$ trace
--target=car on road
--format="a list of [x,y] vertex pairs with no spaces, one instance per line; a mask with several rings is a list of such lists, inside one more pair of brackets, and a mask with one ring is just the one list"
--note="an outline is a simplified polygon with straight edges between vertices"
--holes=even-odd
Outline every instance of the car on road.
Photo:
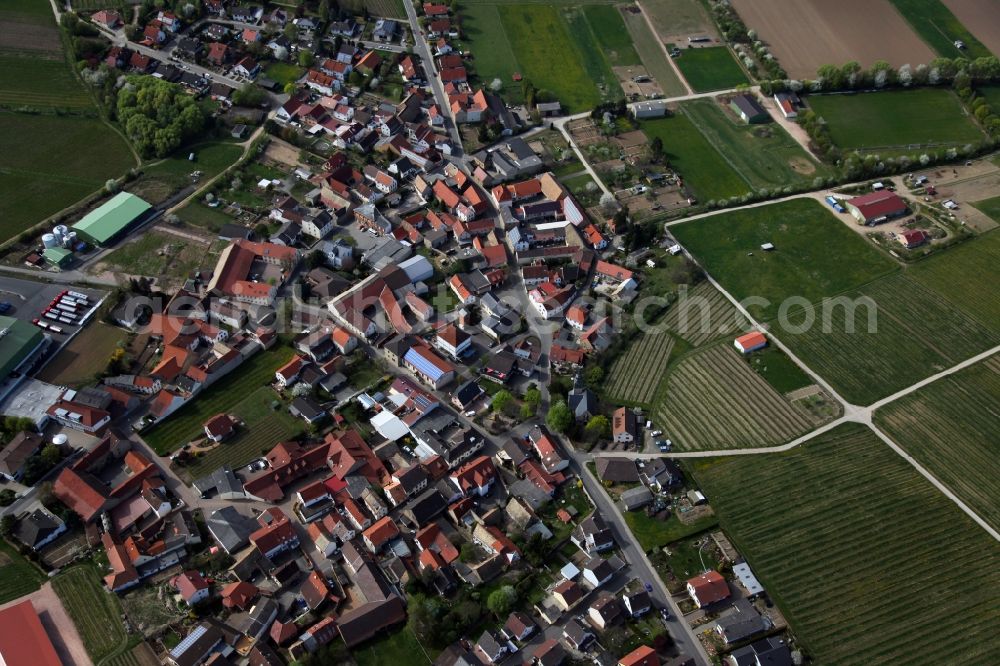
[[664,431],[660,430],[655,430],[650,434],[654,437],[658,437],[662,435]]
[[12,303],[4,301],[0,303],[0,314],[5,314],[12,309]]
[[644,585],[645,589],[647,593],[651,593],[653,591],[653,587],[650,583],[646,582]]

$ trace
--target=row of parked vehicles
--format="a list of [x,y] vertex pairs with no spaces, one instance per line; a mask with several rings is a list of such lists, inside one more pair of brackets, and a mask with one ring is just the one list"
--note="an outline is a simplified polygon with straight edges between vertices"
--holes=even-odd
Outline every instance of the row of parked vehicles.
[[90,298],[85,294],[79,292],[64,290],[50,302],[39,318],[34,319],[33,322],[36,326],[54,333],[63,333],[63,328],[58,324],[73,325],[79,325],[90,307]]

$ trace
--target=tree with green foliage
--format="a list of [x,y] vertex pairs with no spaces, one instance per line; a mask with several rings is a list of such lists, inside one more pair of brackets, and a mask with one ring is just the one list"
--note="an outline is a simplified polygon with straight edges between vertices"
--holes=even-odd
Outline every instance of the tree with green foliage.
[[494,413],[503,413],[511,406],[513,399],[512,394],[506,390],[500,390],[494,395],[491,403],[491,407]]
[[561,400],[551,406],[546,417],[546,424],[553,430],[560,433],[564,433],[568,432],[573,423],[574,419],[573,415],[566,403]]
[[12,515],[7,514],[0,518],[0,536],[9,539],[13,534],[16,524],[16,518]]
[[584,428],[584,432],[587,439],[591,441],[595,441],[608,438],[611,433],[611,426],[608,417],[604,415],[597,415],[591,417]]
[[306,49],[300,49],[298,56],[298,62],[301,67],[307,68],[312,66],[314,61],[314,54],[310,50]]
[[584,382],[588,388],[595,391],[599,390],[603,383],[605,376],[605,371],[603,367],[599,365],[591,365],[584,371]]
[[138,152],[144,156],[164,157],[202,132],[206,123],[205,113],[195,100],[184,92],[182,87],[153,77],[139,76],[130,76],[118,94],[116,106],[117,117]]
[[491,592],[487,599],[487,607],[494,615],[498,619],[504,618],[509,614],[517,600],[517,594],[512,585],[505,585]]
[[58,445],[50,444],[43,448],[40,455],[42,462],[50,468],[59,463],[62,458],[62,452]]
[[0,506],[5,507],[10,506],[15,501],[17,496],[15,492],[12,489],[6,488],[0,491]]
[[474,543],[466,542],[461,546],[459,558],[463,563],[474,562],[478,556],[478,550]]
[[247,83],[233,93],[232,98],[233,104],[237,106],[258,107],[267,102],[267,93],[261,88],[255,84],[251,83]]

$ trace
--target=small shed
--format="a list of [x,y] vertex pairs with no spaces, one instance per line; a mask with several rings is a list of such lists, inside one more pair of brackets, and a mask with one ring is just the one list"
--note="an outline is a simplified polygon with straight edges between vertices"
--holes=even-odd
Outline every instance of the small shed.
[[746,123],[751,124],[765,123],[770,121],[770,116],[754,96],[747,94],[742,94],[734,97],[730,102],[730,109]]
[[58,247],[53,247],[51,248],[46,248],[43,253],[45,259],[52,264],[60,268],[64,268],[72,262],[73,254],[70,250]]
[[734,342],[735,349],[741,353],[746,354],[764,347],[768,344],[765,334],[755,331],[738,337]]

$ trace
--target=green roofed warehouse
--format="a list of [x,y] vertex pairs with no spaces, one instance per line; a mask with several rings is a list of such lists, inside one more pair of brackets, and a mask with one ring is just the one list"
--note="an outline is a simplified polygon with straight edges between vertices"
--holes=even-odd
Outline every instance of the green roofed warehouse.
[[[47,344],[47,339],[41,330],[26,322],[7,316],[0,316],[0,400],[16,386],[21,375],[41,355]],[[10,375],[19,375],[14,377]]]
[[151,205],[142,199],[129,193],[123,192],[118,194],[71,226],[83,239],[93,244],[104,246],[111,243],[119,238],[136,224],[144,220],[152,209]]

